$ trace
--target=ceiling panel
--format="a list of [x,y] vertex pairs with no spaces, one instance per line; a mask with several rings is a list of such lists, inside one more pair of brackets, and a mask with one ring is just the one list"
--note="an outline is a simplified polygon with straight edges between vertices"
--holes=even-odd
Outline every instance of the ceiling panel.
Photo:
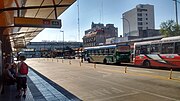
[[41,5],[44,6],[49,5],[53,5],[53,0],[44,0],[43,4]]
[[25,7],[30,6],[39,6],[41,4],[43,0],[27,0],[25,6]]
[[55,0],[55,4],[59,4],[62,0]]
[[26,12],[24,17],[30,17],[34,18],[35,17],[37,12],[38,12],[39,9],[28,9]]
[[50,13],[55,9],[53,8],[43,8],[45,9],[40,9],[36,17],[37,18],[47,18]]

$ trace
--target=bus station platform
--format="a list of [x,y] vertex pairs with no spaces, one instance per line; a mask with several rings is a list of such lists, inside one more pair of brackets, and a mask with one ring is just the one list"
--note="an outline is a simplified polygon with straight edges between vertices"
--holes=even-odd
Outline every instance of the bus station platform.
[[15,85],[6,85],[4,88],[4,93],[0,95],[0,101],[83,101],[81,100],[63,88],[47,78],[39,73],[35,71],[31,68],[29,68],[29,71],[27,81],[27,85],[28,85],[26,98],[20,97],[22,98],[18,98],[14,97],[17,95],[16,83]]

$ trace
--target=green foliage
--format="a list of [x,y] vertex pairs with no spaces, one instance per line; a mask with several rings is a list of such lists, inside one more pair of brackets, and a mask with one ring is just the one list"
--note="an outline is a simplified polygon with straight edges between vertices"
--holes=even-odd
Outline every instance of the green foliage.
[[175,20],[169,20],[165,22],[163,22],[161,23],[160,28],[161,28],[160,31],[162,34],[163,35],[166,37],[175,36],[180,36],[180,25],[178,25],[178,24],[173,21]]

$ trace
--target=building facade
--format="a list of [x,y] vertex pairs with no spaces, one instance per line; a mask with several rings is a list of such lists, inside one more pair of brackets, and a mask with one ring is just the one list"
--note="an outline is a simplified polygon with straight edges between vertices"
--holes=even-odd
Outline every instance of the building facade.
[[123,21],[123,35],[124,37],[129,36],[139,36],[139,32],[140,30],[155,29],[154,11],[154,7],[153,5],[145,4],[140,4],[136,6],[136,8],[130,10],[124,13],[123,13],[122,17]]
[[114,27],[114,24],[106,24],[106,26],[103,25],[105,24],[96,24],[92,23],[91,28],[91,29],[85,31],[85,36],[83,38],[83,46],[86,47],[101,45],[105,44],[106,43],[106,39],[116,37],[118,37],[118,28]]

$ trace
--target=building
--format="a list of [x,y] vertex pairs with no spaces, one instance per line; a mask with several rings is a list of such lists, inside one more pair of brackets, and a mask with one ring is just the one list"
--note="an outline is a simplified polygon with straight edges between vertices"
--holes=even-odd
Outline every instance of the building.
[[153,5],[145,4],[140,4],[136,6],[136,8],[130,10],[124,13],[123,13],[122,17],[123,21],[123,35],[124,37],[129,36],[139,36],[139,32],[140,30],[155,29],[154,11],[154,7]]
[[106,39],[116,37],[118,37],[118,28],[114,27],[114,24],[106,24],[106,26],[103,25],[105,24],[99,24],[101,23],[97,24],[94,24],[92,21],[91,29],[85,31],[85,36],[83,38],[83,46],[86,47],[101,45],[105,44],[106,43]]

